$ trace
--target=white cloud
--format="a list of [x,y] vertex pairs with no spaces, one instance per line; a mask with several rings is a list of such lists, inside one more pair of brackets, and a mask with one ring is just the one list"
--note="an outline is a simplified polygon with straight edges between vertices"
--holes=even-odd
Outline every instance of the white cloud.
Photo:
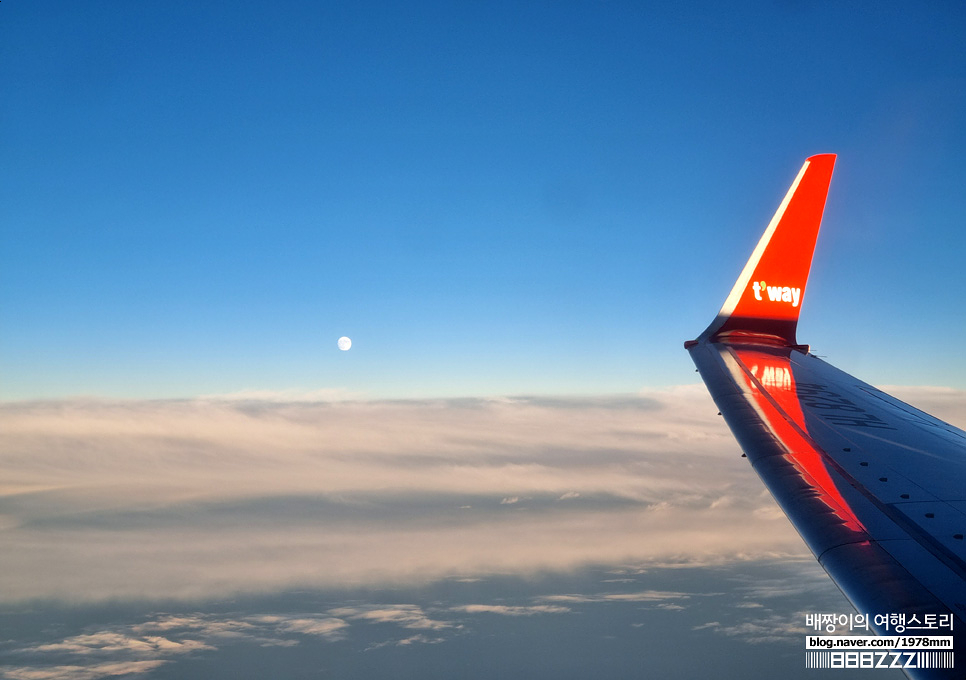
[[125,634],[109,631],[105,631],[95,634],[74,636],[57,643],[36,646],[29,651],[41,653],[65,653],[84,656],[105,654],[109,655],[124,652],[138,656],[151,656],[159,654],[165,655],[195,651],[209,647],[196,640],[173,641],[161,636],[153,636],[133,637]]
[[371,644],[365,650],[370,651],[386,647],[404,647],[416,644],[438,644],[444,642],[446,638],[438,637],[431,637],[421,634],[417,634],[406,638],[390,640]]
[[619,601],[630,602],[663,602],[669,600],[678,600],[691,598],[691,594],[682,592],[651,590],[622,593],[606,593],[574,595],[570,594],[564,594],[541,596],[542,601],[583,603],[595,602]]
[[704,630],[708,629],[715,630],[719,629],[721,627],[721,623],[717,621],[713,621],[702,624],[693,627],[692,630]]
[[661,601],[671,599],[686,599],[690,597],[688,593],[657,591],[641,591],[637,592],[602,595],[603,599],[612,600],[643,602],[650,602]]
[[732,637],[738,637],[751,644],[758,644],[802,639],[806,632],[803,624],[804,618],[800,620],[788,620],[785,616],[776,615],[760,616],[754,620],[743,621],[732,625],[724,625],[718,622],[714,622],[695,627],[694,630],[711,629],[718,633]]
[[454,627],[453,622],[430,619],[418,605],[395,605],[391,606],[369,605],[364,607],[341,607],[328,611],[334,616],[365,621],[371,623],[392,623],[408,629],[420,629],[439,630]]
[[277,630],[287,632],[294,632],[333,640],[341,639],[344,629],[350,625],[342,619],[329,617],[324,619],[310,618],[301,618],[279,621]]
[[[163,614],[138,624],[113,626],[108,629],[69,637],[56,642],[40,643],[15,649],[12,656],[34,661],[39,658],[70,659],[70,664],[42,666],[37,664],[5,665],[0,671],[0,677],[22,680],[53,680],[81,678],[88,680],[147,673],[178,657],[216,649],[225,644],[241,644],[278,647],[298,646],[301,637],[310,636],[332,642],[342,639],[342,634],[349,625],[346,621],[329,616],[255,615],[236,618],[206,614],[175,616]],[[163,636],[149,633],[164,632]]]
[[151,661],[109,662],[87,666],[73,665],[64,665],[44,667],[33,667],[27,666],[11,667],[3,669],[4,677],[10,680],[99,680],[103,678],[142,674],[147,673],[163,665],[164,661]]
[[460,611],[473,614],[482,613],[489,613],[510,616],[531,616],[539,614],[557,614],[570,612],[571,608],[560,606],[548,605],[517,606],[470,604],[451,608],[454,611]]
[[430,638],[424,635],[420,634],[396,641],[396,646],[404,646],[417,643],[424,644],[436,644],[444,641],[444,638]]
[[589,595],[565,594],[560,594],[558,595],[553,595],[543,596],[539,599],[546,601],[577,603],[586,603],[599,601],[599,598]]

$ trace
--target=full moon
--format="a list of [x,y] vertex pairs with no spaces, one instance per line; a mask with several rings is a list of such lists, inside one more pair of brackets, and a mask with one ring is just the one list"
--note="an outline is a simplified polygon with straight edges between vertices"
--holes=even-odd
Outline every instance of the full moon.
[[340,350],[345,351],[350,350],[352,343],[351,338],[343,336],[344,337],[340,337],[337,343]]

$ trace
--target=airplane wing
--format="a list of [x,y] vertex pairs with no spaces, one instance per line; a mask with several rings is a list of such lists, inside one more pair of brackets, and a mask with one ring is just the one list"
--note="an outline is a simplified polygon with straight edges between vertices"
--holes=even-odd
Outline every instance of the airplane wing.
[[[796,340],[796,327],[836,156],[824,153],[807,159],[715,319],[697,339],[684,343],[719,409],[753,467],[824,568],[860,614],[867,614],[878,635],[924,637],[919,653],[871,659],[900,667],[912,678],[966,678],[966,433],[894,398],[817,358]],[[953,651],[941,646],[934,636],[953,636]],[[836,660],[827,657],[809,657],[820,664]]]

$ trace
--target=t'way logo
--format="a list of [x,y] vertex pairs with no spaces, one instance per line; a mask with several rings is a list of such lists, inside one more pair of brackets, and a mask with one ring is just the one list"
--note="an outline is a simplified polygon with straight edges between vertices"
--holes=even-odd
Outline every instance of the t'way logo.
[[758,365],[754,365],[751,370],[752,374],[759,380],[764,387],[776,388],[788,390],[792,388],[792,378],[790,370],[787,366],[779,366],[765,365],[763,368]]
[[754,281],[752,287],[756,300],[763,300],[762,292],[765,291],[770,301],[781,302],[788,302],[792,303],[792,307],[797,307],[800,301],[801,289],[795,288],[776,286],[767,286],[764,281]]

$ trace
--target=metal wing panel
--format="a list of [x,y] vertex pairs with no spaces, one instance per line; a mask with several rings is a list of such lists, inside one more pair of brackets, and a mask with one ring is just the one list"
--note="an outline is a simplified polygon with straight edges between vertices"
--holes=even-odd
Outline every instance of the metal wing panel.
[[[755,469],[814,554],[858,611],[865,613],[953,614],[956,638],[966,633],[966,580],[966,541],[955,537],[966,532],[965,504],[957,505],[962,493],[944,497],[930,492],[938,466],[944,461],[966,459],[966,449],[955,449],[955,428],[922,419],[914,408],[881,393],[815,357],[791,348],[703,341],[688,349],[724,418]],[[941,487],[948,492],[966,489],[966,476],[958,476],[961,466],[955,466]],[[945,670],[921,670],[914,677],[960,677]],[[957,648],[962,649],[966,639],[957,639]]]

